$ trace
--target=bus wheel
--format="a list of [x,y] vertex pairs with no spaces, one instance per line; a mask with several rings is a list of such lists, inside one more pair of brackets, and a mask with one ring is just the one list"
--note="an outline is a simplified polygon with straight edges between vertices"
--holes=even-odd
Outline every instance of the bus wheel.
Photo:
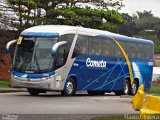
[[87,91],[89,95],[96,95],[95,92],[96,91]]
[[89,95],[104,95],[105,93],[105,91],[87,91]]
[[39,90],[35,89],[28,88],[28,91],[30,95],[34,96],[38,96],[40,92]]
[[118,96],[123,94],[122,91],[115,91],[115,95]]
[[122,93],[124,95],[128,95],[130,90],[130,84],[128,80],[125,80],[124,83]]
[[133,95],[135,95],[136,94],[138,89],[138,85],[136,81],[134,79],[134,81],[131,86],[130,94]]
[[75,83],[74,79],[70,78],[68,82],[66,84],[64,89],[61,93],[62,95],[67,96],[71,96],[75,95],[76,87],[75,88]]

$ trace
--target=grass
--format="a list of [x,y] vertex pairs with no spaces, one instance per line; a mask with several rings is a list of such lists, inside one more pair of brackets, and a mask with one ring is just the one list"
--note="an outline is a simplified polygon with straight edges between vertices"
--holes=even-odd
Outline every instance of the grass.
[[114,115],[116,116],[109,116],[97,117],[90,119],[93,120],[125,120],[125,117],[120,115],[118,116]]
[[8,88],[9,86],[8,87],[9,81],[7,80],[0,80],[0,88]]
[[139,118],[139,117],[138,113],[137,115],[116,115],[112,116],[114,115],[109,116],[111,115],[107,116],[101,116],[92,118],[91,120],[125,120],[133,118]]
[[160,87],[151,87],[150,90],[146,91],[149,93],[158,94],[160,94]]
[[155,114],[150,115],[148,114],[144,115],[134,114],[128,114],[124,115],[118,115],[112,116],[114,115],[111,116],[107,116],[95,117],[90,120],[140,120],[141,118],[145,120],[151,120],[153,118],[154,119],[155,118],[159,118],[159,115],[157,114],[153,115]]

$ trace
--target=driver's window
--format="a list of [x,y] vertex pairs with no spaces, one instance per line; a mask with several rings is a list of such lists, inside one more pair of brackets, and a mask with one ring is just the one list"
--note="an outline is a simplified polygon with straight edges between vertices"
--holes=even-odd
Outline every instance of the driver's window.
[[55,66],[56,69],[61,67],[62,66],[66,63],[67,57],[68,56],[66,51],[66,47],[68,46],[65,45],[63,45],[59,47],[57,51],[57,55],[56,59]]
[[67,41],[67,44],[63,45],[58,48],[57,53],[56,59],[55,66],[56,69],[61,67],[61,66],[65,65],[66,62],[69,54],[72,43],[74,38],[75,34],[65,34],[67,35],[63,35],[59,37],[59,41]]

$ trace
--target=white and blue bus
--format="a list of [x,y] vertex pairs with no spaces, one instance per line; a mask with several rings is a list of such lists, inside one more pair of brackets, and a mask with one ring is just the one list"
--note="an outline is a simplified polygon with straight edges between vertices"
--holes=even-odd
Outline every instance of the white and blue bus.
[[137,38],[133,38],[109,32],[105,31],[79,27],[60,25],[42,25],[38,26],[32,27],[23,31],[22,32],[17,40],[13,40],[9,42],[6,47],[6,51],[8,52],[10,47],[13,43],[16,43],[11,74],[12,87],[19,88],[27,88],[29,93],[32,95],[37,95],[40,93],[44,93],[48,91],[58,91],[62,93],[62,95],[70,96],[75,95],[76,91],[82,90],[86,90],[89,94],[94,95],[102,95],[106,92],[115,92],[116,95],[123,94],[130,94],[134,95],[137,91],[138,87],[143,84],[146,91],[151,85],[153,66],[153,53],[154,45],[152,41]]

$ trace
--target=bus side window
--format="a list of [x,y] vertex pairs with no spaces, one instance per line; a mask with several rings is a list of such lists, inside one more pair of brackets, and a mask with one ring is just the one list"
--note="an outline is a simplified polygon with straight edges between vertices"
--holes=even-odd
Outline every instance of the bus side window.
[[80,55],[83,55],[88,54],[88,36],[78,35],[78,36],[75,47],[73,53],[72,58],[74,58]]
[[101,55],[101,42],[100,38],[93,37],[89,37],[89,55]]
[[137,54],[138,52],[137,47],[137,43],[131,42],[127,42],[127,53],[129,57],[129,58],[133,58],[133,59],[137,58]]
[[80,50],[78,46],[75,46],[72,56],[72,58],[74,58],[80,55],[81,55],[80,52]]
[[151,45],[147,45],[145,46],[147,51],[146,54],[146,58],[148,59],[153,58],[153,46]]
[[102,56],[105,56],[114,57],[114,42],[112,40],[108,39],[102,39]]
[[64,45],[62,46],[60,46],[57,51],[56,62],[55,63],[56,69],[64,65],[65,64],[67,59],[68,53],[66,50],[66,47],[68,46]]
[[115,46],[115,56],[119,58],[123,58],[123,54],[122,51],[116,43]]
[[139,43],[138,44],[138,59],[145,60],[146,58],[146,53],[145,44]]
[[60,41],[67,41],[67,49],[69,52],[74,38],[75,34],[65,34],[67,35],[60,36],[59,42]]

